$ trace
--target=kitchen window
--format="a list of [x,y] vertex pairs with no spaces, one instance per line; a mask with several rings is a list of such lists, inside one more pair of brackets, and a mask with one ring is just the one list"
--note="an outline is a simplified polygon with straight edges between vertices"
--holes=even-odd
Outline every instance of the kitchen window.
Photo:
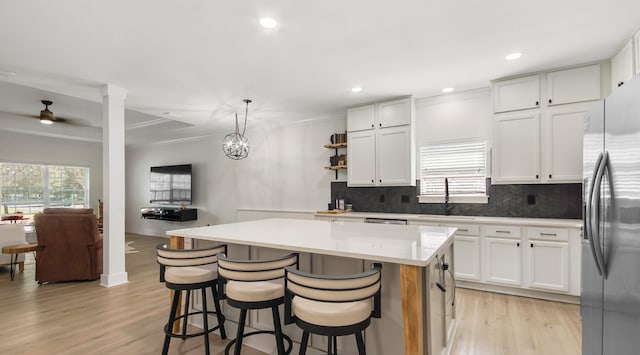
[[419,203],[444,203],[447,187],[449,196],[449,203],[488,203],[488,198],[486,189],[487,153],[487,145],[485,141],[466,141],[445,142],[422,145],[419,150],[420,180]]
[[89,197],[89,168],[80,167],[0,162],[0,213],[7,214],[21,212],[27,217],[40,212],[45,208],[52,207],[70,207],[83,208],[88,207]]

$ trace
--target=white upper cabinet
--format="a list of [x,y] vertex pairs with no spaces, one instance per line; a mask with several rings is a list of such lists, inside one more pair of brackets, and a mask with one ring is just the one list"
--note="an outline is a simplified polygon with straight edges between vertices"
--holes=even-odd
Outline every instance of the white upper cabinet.
[[393,186],[406,185],[412,185],[410,179],[413,179],[415,185],[415,174],[410,173],[415,170],[415,166],[408,157],[412,156],[411,151],[412,145],[407,143],[411,141],[411,127],[407,125],[383,129],[379,129],[376,133],[376,172],[378,185],[389,185]]
[[601,95],[600,74],[600,64],[595,64],[576,68],[554,71],[547,74],[547,105],[556,105],[600,99]]
[[347,125],[349,133],[349,143],[347,147],[349,166],[347,173],[347,186],[415,186],[416,181],[415,164],[415,143],[413,123],[413,98],[404,98],[349,109],[347,116]]
[[347,131],[351,132],[370,129],[374,129],[375,117],[375,106],[372,104],[363,106],[351,108],[347,110]]
[[[492,184],[534,183],[580,183],[582,176],[582,155],[583,123],[584,113],[592,109],[595,101],[601,99],[601,63],[572,68],[552,71],[517,79],[493,82],[493,98],[494,106],[492,148]],[[539,83],[535,78],[540,79],[543,95],[542,99],[535,108],[531,104],[517,108],[513,105],[501,104],[505,102],[515,102],[515,99],[505,100],[505,98],[524,97],[525,90],[521,87],[527,82],[533,88]],[[504,108],[524,111],[501,113]]]
[[349,133],[348,153],[348,161],[349,167],[347,170],[347,178],[350,186],[370,186],[375,184],[375,178],[376,158],[374,154],[375,150],[375,132],[372,130],[366,130]]
[[502,116],[494,118],[492,158],[492,183],[536,183],[540,181],[540,128],[540,115],[536,113],[522,113]]
[[407,125],[411,124],[412,111],[411,97],[402,99],[379,103],[378,108],[379,112],[378,119],[378,127],[382,128],[403,125]]
[[494,82],[492,86],[493,106],[494,112],[502,112],[525,109],[540,107],[540,80],[538,75],[534,75],[515,79]]
[[625,45],[611,60],[611,77],[612,91],[624,84],[624,82],[630,79],[634,76],[635,69],[634,64],[634,45],[633,40],[629,40]]
[[582,147],[584,114],[591,105],[585,104],[577,104],[564,107],[559,106],[552,110],[546,112],[542,122],[539,113],[530,111],[517,114],[501,115],[494,118],[494,124],[492,158],[492,183],[497,184],[530,183],[571,183],[580,182],[582,178]]
[[572,109],[558,109],[550,111],[546,114],[542,148],[543,148],[543,180],[549,182],[580,182],[582,178],[583,168],[582,164],[583,142],[583,133],[585,109],[577,107],[572,107]]

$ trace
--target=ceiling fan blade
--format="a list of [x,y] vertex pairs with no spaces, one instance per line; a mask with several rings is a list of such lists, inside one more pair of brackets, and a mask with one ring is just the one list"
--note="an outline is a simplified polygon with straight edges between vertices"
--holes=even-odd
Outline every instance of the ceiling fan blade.
[[59,117],[55,117],[53,121],[55,125],[57,123],[68,125],[79,126],[88,127],[93,125],[87,120],[81,119],[75,119]]
[[19,113],[4,111],[0,111],[0,114],[4,114],[12,116],[16,116],[30,118],[39,119],[40,117],[41,116],[28,114]]

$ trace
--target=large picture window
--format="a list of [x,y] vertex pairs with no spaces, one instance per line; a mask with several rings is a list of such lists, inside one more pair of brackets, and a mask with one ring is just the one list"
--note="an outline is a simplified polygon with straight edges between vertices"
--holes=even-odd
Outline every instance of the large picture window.
[[443,202],[448,193],[449,201],[457,203],[463,202],[476,203],[486,203],[488,199],[486,192],[487,151],[485,141],[459,141],[424,145],[420,147],[420,202]]
[[0,209],[2,214],[8,214],[20,212],[27,216],[40,212],[45,208],[52,207],[74,207],[79,208],[88,207],[89,201],[89,168],[80,167],[0,162]]

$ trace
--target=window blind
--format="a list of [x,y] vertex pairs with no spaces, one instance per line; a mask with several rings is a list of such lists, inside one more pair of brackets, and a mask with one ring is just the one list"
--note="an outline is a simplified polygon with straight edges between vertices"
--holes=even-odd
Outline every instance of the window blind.
[[420,146],[420,195],[427,196],[445,196],[445,177],[448,181],[449,195],[486,195],[486,142],[462,142]]

